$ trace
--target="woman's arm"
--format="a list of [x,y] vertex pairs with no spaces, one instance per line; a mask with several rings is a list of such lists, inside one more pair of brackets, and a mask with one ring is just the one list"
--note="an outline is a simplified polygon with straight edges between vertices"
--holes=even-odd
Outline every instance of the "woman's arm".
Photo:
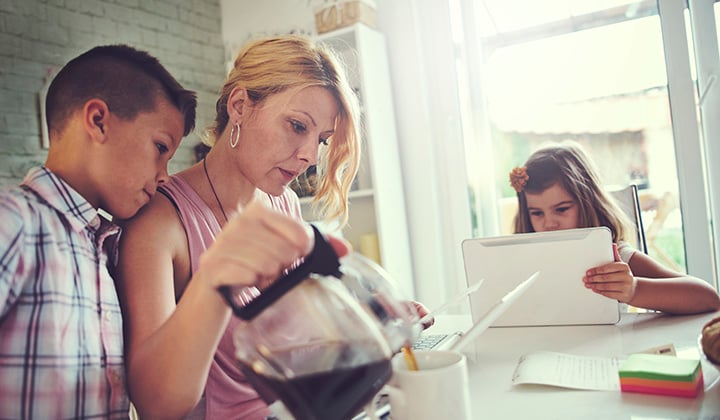
[[[119,263],[116,277],[124,317],[127,379],[130,396],[141,417],[156,418],[162,417],[177,418],[190,411],[196,404],[202,394],[214,351],[229,314],[224,305],[197,285],[186,289],[188,300],[176,311],[174,280],[177,266],[186,265],[186,277],[190,273],[187,240],[184,229],[173,206],[164,196],[157,194],[148,206],[125,226],[121,238]],[[194,318],[188,313],[194,310],[197,314]]]
[[189,265],[187,238],[173,206],[164,197],[157,195],[149,206],[127,226],[122,236],[117,277],[126,331],[126,362],[130,395],[141,417],[156,418],[166,417],[177,418],[192,410],[202,394],[214,353],[231,314],[230,309],[216,289],[221,285],[250,285],[276,278],[283,268],[311,250],[311,238],[302,224],[256,203],[249,204],[242,213],[230,220],[211,247],[201,256],[198,269],[190,281],[176,307],[173,283],[177,270],[184,271]]

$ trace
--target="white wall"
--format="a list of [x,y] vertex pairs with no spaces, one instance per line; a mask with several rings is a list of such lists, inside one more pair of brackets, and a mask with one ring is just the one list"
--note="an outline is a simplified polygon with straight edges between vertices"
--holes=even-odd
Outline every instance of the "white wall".
[[222,19],[222,31],[223,39],[227,47],[239,46],[254,35],[268,35],[293,32],[294,33],[314,34],[315,30],[313,9],[315,1],[307,0],[220,0]]
[[461,241],[472,236],[467,176],[455,66],[455,52],[451,38],[449,2],[442,0],[394,0],[378,2],[378,27],[387,39],[402,165],[416,283],[417,299],[434,308],[466,287],[461,251]]

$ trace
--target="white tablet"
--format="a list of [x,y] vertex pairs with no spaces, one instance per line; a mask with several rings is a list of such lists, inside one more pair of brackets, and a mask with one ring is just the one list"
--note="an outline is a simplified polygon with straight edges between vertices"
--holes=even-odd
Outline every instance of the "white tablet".
[[610,229],[598,227],[469,239],[462,242],[462,252],[468,284],[473,284],[484,279],[483,287],[471,297],[471,308],[474,321],[485,313],[503,296],[535,272],[541,273],[532,286],[500,317],[493,323],[492,327],[571,325],[592,325],[615,324],[620,320],[618,301],[597,294],[584,287],[582,277],[587,269],[614,261]]

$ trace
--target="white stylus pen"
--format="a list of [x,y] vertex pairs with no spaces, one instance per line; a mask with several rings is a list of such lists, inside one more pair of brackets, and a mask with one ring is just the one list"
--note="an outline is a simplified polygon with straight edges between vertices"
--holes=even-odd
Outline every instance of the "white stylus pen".
[[536,280],[539,276],[541,272],[536,272],[518,285],[504,296],[501,300],[491,307],[478,323],[476,324],[456,342],[452,345],[451,350],[460,351],[466,345],[474,340],[507,310],[517,298],[523,294]]

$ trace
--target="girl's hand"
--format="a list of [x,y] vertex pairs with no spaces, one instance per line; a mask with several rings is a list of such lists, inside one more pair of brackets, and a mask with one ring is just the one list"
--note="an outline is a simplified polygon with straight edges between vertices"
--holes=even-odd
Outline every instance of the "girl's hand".
[[583,278],[585,287],[601,295],[626,303],[630,302],[634,297],[636,285],[636,280],[628,264],[621,261],[617,248],[617,244],[613,244],[613,251],[615,262],[593,268],[588,270]]

